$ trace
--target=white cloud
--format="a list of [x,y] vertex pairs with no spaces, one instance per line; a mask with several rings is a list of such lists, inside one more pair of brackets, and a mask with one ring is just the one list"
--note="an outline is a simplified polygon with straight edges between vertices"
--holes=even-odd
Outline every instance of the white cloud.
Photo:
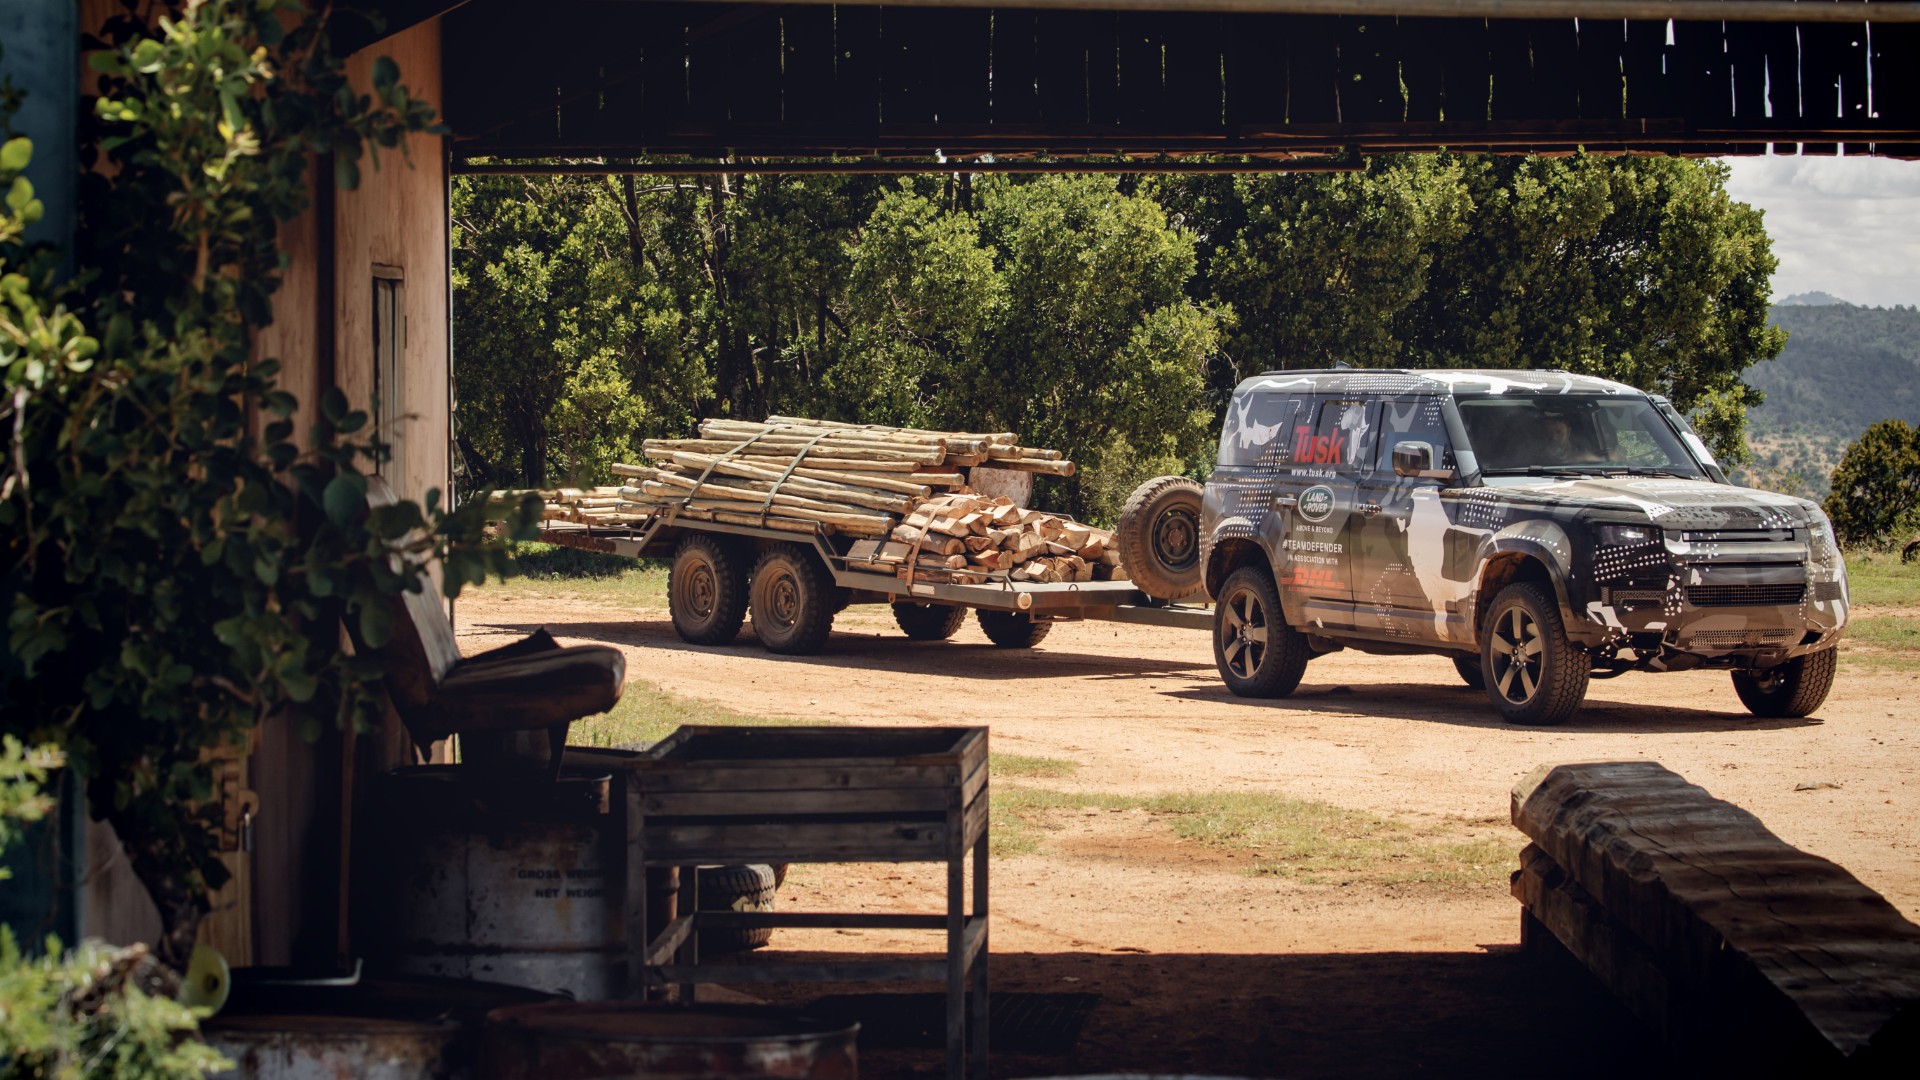
[[1863,306],[1920,305],[1920,163],[1861,157],[1770,157],[1730,158],[1729,194],[1762,210],[1779,264],[1772,283],[1775,298],[1818,290]]

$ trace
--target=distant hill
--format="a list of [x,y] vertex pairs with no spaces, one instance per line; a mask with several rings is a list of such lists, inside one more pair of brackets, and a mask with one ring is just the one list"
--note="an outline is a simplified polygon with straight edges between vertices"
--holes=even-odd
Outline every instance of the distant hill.
[[1776,306],[1822,306],[1847,305],[1848,302],[1823,291],[1813,291],[1805,293],[1794,294],[1777,301]]
[[[1874,422],[1894,417],[1920,424],[1920,311],[1912,307],[1873,308],[1836,302],[1823,293],[1808,293],[1772,307],[1772,321],[1790,332],[1788,343],[1780,358],[1748,369],[1744,380],[1767,394],[1765,405],[1750,411],[1750,440],[1757,462],[1745,470],[1744,481],[1790,491],[1804,485],[1806,494],[1821,495],[1827,491],[1827,478],[1846,446]],[[1827,297],[1817,305],[1807,297]]]

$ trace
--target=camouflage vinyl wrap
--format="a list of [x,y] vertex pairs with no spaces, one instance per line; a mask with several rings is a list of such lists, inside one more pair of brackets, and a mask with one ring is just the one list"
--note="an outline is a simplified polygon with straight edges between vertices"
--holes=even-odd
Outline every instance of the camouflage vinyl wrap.
[[[1202,533],[1208,588],[1215,591],[1228,568],[1262,557],[1273,569],[1289,623],[1334,642],[1386,652],[1478,652],[1478,614],[1497,589],[1521,574],[1549,577],[1568,636],[1604,662],[1660,671],[1710,665],[1759,669],[1835,644],[1848,616],[1844,566],[1824,514],[1810,501],[1727,484],[1705,446],[1666,402],[1619,383],[1554,372],[1431,371],[1413,372],[1269,373],[1238,386],[1223,429],[1218,467],[1206,485]],[[1592,475],[1491,475],[1470,445],[1459,406],[1506,396],[1555,396],[1544,408],[1612,400],[1651,416],[1678,476],[1586,465]],[[1504,461],[1549,455],[1553,441],[1530,430],[1507,433]],[[1401,445],[1431,447],[1431,473],[1416,477],[1396,475],[1391,455]]]

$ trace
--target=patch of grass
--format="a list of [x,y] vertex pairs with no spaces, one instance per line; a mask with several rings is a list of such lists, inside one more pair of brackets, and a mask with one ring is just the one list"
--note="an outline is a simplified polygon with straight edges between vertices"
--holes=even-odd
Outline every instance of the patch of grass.
[[1142,810],[1166,822],[1181,840],[1252,853],[1251,873],[1294,878],[1309,884],[1373,883],[1454,886],[1486,884],[1504,880],[1512,868],[1517,843],[1512,837],[1475,835],[1474,823],[1446,821],[1428,825],[1410,823],[1367,812],[1269,793],[1209,792],[1140,797],[1098,793],[1067,793],[1017,787],[994,792],[991,821],[994,854],[1014,855],[1037,851],[1052,814],[1088,810]]
[[1069,760],[1027,755],[995,752],[990,754],[989,767],[992,776],[1007,779],[1022,778],[1063,778],[1073,775],[1079,768],[1079,764]]
[[666,603],[667,564],[657,560],[635,560],[539,542],[512,543],[511,548],[521,572],[515,577],[481,586],[491,595],[513,597],[602,599],[626,605],[664,607]]
[[1023,787],[995,788],[990,795],[990,853],[996,857],[1035,853],[1039,850],[1041,833],[1047,829],[1046,816],[1055,811],[1097,809],[1129,809],[1139,804],[1139,800],[1124,796],[1095,793],[1068,793]]
[[1851,552],[1846,557],[1850,601],[1862,605],[1920,605],[1920,560],[1903,564],[1897,553]]
[[794,726],[804,723],[799,720],[741,713],[713,703],[676,695],[640,680],[628,677],[620,700],[610,712],[577,721],[569,730],[568,742],[575,745],[640,749],[655,743],[679,727],[686,724],[743,726],[751,725]]
[[1920,671],[1920,617],[1904,616],[1870,616],[1850,618],[1841,646],[1843,658],[1870,666],[1900,671]]

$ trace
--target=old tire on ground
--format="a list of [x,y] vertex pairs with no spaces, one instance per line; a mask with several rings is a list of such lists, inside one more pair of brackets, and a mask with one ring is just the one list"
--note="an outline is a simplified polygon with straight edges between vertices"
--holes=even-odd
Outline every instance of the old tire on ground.
[[[772,912],[775,908],[776,873],[770,865],[705,866],[698,868],[698,893],[700,911]],[[772,927],[734,929],[704,929],[700,931],[699,943],[702,956],[738,952],[763,947],[771,941]]]
[[1457,656],[1451,659],[1456,671],[1467,686],[1476,690],[1484,689],[1485,683],[1482,666],[1479,658],[1473,658]]
[[951,605],[896,602],[891,605],[896,623],[909,638],[916,640],[946,640],[956,634],[965,621],[966,609]]
[[1284,698],[1297,687],[1313,653],[1306,636],[1287,624],[1273,577],[1262,567],[1248,566],[1235,571],[1223,582],[1215,610],[1213,641],[1216,666],[1227,688],[1238,697]]
[[1121,512],[1116,535],[1121,561],[1134,585],[1149,596],[1166,600],[1178,599],[1201,590],[1203,569],[1200,560],[1200,529],[1203,492],[1201,485],[1185,477],[1165,476],[1146,481],[1131,494]]
[[1557,606],[1549,593],[1534,583],[1518,582],[1504,587],[1495,597],[1482,631],[1482,653],[1485,689],[1494,708],[1510,723],[1553,725],[1564,721],[1579,708],[1587,689],[1591,667],[1588,655],[1568,639]]
[[668,587],[671,622],[680,638],[693,645],[725,645],[739,634],[748,604],[748,556],[730,541],[716,535],[693,532],[685,536],[676,549],[670,566]]
[[1827,648],[1761,671],[1736,671],[1732,673],[1733,684],[1741,701],[1754,716],[1775,718],[1798,718],[1810,715],[1824,702],[1833,684],[1837,663],[1837,648]]
[[1004,612],[981,609],[976,612],[977,620],[982,630],[994,645],[1001,648],[1022,649],[1031,648],[1043,640],[1051,630],[1052,622],[1036,621],[1024,612]]
[[776,544],[762,553],[754,568],[749,591],[752,622],[757,637],[768,650],[780,654],[803,655],[817,653],[823,647],[831,630],[834,612],[833,582],[813,552],[794,544]]

